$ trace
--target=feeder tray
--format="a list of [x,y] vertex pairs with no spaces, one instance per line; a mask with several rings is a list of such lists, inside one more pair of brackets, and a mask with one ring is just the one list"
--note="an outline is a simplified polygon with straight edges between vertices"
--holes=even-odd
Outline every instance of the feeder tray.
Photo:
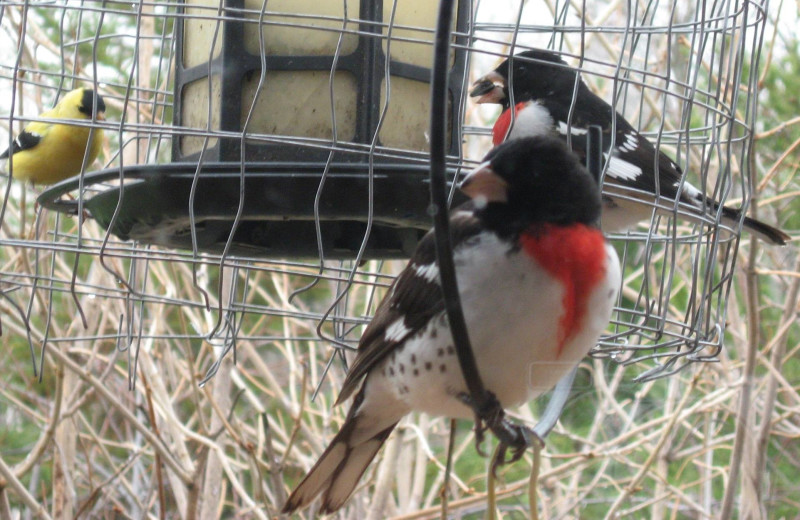
[[[243,178],[239,171],[232,171],[229,163],[205,163],[197,174],[197,163],[174,163],[166,165],[125,167],[123,184],[108,187],[94,194],[84,189],[83,208],[106,230],[121,239],[170,248],[193,250],[192,223],[198,252],[222,254],[231,235],[229,254],[250,257],[319,257],[314,207],[315,197],[323,179],[324,163],[249,163],[245,165]],[[427,165],[394,164],[373,166],[373,209],[372,226],[363,258],[407,258],[430,227],[428,173]],[[331,164],[321,190],[318,214],[323,254],[328,259],[355,258],[366,232],[369,219],[369,166],[365,164]],[[69,214],[78,214],[78,201],[63,196],[78,190],[80,179],[75,177],[51,186],[38,197],[39,204],[48,209]],[[84,175],[83,189],[119,180],[119,169],[108,169]],[[241,216],[235,226],[242,191]],[[193,183],[195,187],[194,202],[190,202]]]

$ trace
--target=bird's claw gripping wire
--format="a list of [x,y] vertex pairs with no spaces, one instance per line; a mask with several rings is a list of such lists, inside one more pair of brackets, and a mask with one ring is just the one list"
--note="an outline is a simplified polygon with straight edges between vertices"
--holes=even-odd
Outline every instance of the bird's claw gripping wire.
[[[526,426],[515,424],[507,418],[505,412],[496,397],[492,392],[487,391],[485,396],[481,403],[475,403],[471,397],[465,393],[459,394],[458,398],[475,412],[475,426],[476,450],[483,456],[487,456],[481,448],[486,430],[491,430],[499,441],[498,449],[492,463],[492,472],[496,475],[496,470],[501,466],[518,461],[523,455],[526,449],[532,446],[534,441],[543,444],[543,440],[532,430]],[[506,454],[510,447],[512,456],[506,460]]]

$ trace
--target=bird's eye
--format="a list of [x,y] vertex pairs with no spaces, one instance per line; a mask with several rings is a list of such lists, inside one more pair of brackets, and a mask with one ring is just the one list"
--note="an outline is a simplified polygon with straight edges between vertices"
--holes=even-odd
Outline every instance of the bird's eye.
[[527,69],[524,67],[517,67],[515,73],[517,76],[518,77],[525,77],[527,74]]

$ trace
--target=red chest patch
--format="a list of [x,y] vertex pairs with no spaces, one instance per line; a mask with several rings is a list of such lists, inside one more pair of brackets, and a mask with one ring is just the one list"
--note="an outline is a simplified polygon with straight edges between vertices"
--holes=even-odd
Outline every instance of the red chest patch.
[[564,291],[562,302],[563,313],[559,322],[558,343],[558,356],[566,343],[580,327],[587,309],[588,297],[606,273],[605,239],[600,231],[582,224],[566,227],[548,225],[540,229],[536,233],[526,232],[521,235],[520,239],[523,250],[532,257],[548,272],[562,284]]
[[[505,139],[511,125],[512,111],[510,108],[504,111],[498,118],[493,127],[492,132],[492,141],[494,146],[501,144]],[[516,104],[516,112],[517,114],[525,108],[527,102],[521,102]]]

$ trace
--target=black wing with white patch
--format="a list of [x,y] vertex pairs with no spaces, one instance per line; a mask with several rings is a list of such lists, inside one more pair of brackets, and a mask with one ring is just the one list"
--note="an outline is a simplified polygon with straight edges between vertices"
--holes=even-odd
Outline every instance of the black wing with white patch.
[[5,151],[0,157],[0,159],[5,159],[18,152],[31,149],[38,145],[43,138],[38,134],[26,131],[22,131],[12,143],[11,148]]
[[[572,114],[571,125],[567,124],[570,114],[571,95],[565,100],[549,99],[540,101],[551,113],[558,133],[565,138],[569,134],[573,151],[585,161],[587,142],[587,128],[592,125],[600,126],[603,134],[603,167],[608,163],[607,177],[617,184],[651,193],[658,192],[661,196],[674,198],[680,185],[683,174],[679,166],[664,153],[656,151],[652,143],[633,128],[619,113],[615,114],[608,104],[586,88],[581,90]],[[616,117],[614,149],[609,155],[609,150],[612,143],[611,135],[614,117]],[[655,163],[656,153],[658,157],[658,189],[656,185]]]
[[[603,157],[611,162],[607,171],[610,177],[617,183],[650,193],[658,193],[660,196],[674,198],[681,183],[683,173],[679,166],[665,154],[656,150],[650,141],[634,130],[627,132],[622,132],[618,130],[614,144],[614,150],[609,158]],[[658,179],[656,179],[656,172],[655,163],[656,153],[658,158]],[[604,137],[610,139],[610,129]]]
[[[682,170],[670,157],[656,149],[652,142],[637,132],[621,115],[617,114],[613,152],[608,154],[611,143],[612,107],[587,89],[580,93],[572,118],[572,125],[568,126],[570,96],[566,102],[554,99],[540,100],[539,103],[546,107],[552,115],[556,131],[564,138],[570,133],[572,150],[585,162],[587,144],[586,129],[591,125],[599,125],[603,131],[603,145],[604,149],[603,166],[609,161],[606,178],[608,183],[659,195],[666,198],[676,199],[680,189],[680,201],[691,205],[699,210],[707,207],[715,213],[721,205],[684,180]],[[741,217],[741,210],[722,207],[722,217],[731,221],[743,220],[744,227],[758,234],[770,243],[784,245],[791,237],[778,229],[746,216]],[[656,180],[655,159],[657,155],[658,161],[658,176]]]
[[[336,404],[347,399],[358,387],[363,377],[398,346],[424,328],[433,317],[444,311],[444,303],[441,291],[436,257],[434,232],[430,231],[422,238],[409,263],[399,275],[380,304],[372,320],[361,337],[356,358],[351,366]],[[483,229],[480,221],[466,205],[454,211],[450,224],[454,250],[470,238],[480,233]]]

